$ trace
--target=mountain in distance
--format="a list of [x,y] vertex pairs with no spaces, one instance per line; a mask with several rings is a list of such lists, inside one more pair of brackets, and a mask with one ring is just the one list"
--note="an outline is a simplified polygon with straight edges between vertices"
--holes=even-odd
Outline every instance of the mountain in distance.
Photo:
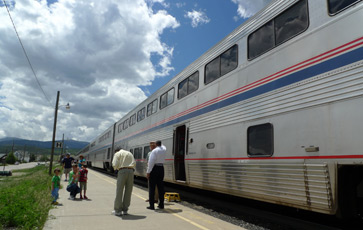
[[[12,146],[14,142],[15,147],[16,146],[21,146],[34,147],[46,149],[51,149],[52,145],[52,141],[44,141],[28,140],[17,138],[10,137],[0,138],[0,146]],[[64,144],[67,148],[72,149],[81,149],[85,147],[85,146],[89,144],[89,142],[70,140],[64,140]],[[56,140],[56,142],[62,142],[62,140]]]

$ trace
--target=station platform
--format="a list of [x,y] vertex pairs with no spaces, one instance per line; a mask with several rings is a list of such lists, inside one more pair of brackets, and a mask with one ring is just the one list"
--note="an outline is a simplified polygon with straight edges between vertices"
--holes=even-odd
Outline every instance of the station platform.
[[128,211],[129,215],[123,216],[115,216],[111,214],[115,197],[116,189],[116,179],[96,171],[89,169],[88,177],[87,192],[88,200],[83,200],[79,199],[79,193],[75,200],[69,200],[69,192],[65,191],[68,182],[64,182],[64,176],[63,174],[61,183],[63,187],[59,192],[60,197],[58,198],[59,205],[50,210],[48,219],[43,229],[46,230],[62,230],[66,229],[79,230],[113,229],[120,228],[125,229],[140,230],[144,229],[151,230],[164,230],[168,229],[179,230],[186,230],[201,229],[205,230],[230,229],[245,229],[240,227],[187,207],[175,202],[169,202],[165,201],[165,209],[160,209],[150,210],[145,208],[149,205],[145,201],[148,197],[148,192],[134,186],[131,200],[131,204]]

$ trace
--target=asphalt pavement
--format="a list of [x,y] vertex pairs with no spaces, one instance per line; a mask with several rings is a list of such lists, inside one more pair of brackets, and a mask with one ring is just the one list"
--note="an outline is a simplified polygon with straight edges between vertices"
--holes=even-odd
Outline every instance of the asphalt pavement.
[[4,167],[1,163],[0,166],[0,171],[10,171],[22,169],[32,168],[38,165],[39,164],[45,165],[44,164],[46,163],[42,162],[32,162],[30,163],[24,163],[17,165],[8,165]]

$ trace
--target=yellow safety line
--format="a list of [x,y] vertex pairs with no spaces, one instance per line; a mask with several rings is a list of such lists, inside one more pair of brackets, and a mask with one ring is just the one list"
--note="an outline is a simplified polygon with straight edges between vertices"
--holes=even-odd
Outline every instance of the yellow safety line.
[[193,221],[179,215],[175,213],[173,213],[173,212],[166,209],[165,209],[166,211],[175,216],[195,226],[201,229],[208,230],[209,230],[209,229],[205,227],[200,225]]
[[[164,210],[177,217],[197,227],[204,230],[209,230],[209,229],[203,226],[202,226],[195,222],[179,215],[175,213],[172,212],[172,211],[165,209]],[[95,174],[94,174],[95,176],[108,182],[112,184],[116,185],[116,183],[112,181],[110,181],[104,178],[105,177],[100,177],[99,175]],[[134,195],[139,198],[143,200],[147,200],[142,196],[133,192],[133,196]]]

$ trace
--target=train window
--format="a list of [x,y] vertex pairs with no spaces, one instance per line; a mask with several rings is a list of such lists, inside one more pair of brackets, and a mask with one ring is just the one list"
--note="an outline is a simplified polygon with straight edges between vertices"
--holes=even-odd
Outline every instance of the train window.
[[225,52],[220,56],[221,66],[221,76],[222,76],[235,69],[236,67],[237,69],[238,61],[238,47],[239,46],[235,45],[234,46]]
[[130,151],[133,155],[133,149],[130,149]]
[[144,153],[143,158],[146,159],[147,159],[148,153],[151,151],[150,146],[145,146],[144,149]]
[[134,158],[137,159],[141,159],[142,155],[142,147],[137,147],[139,148],[135,148],[134,151]]
[[138,111],[137,116],[137,122],[138,122],[144,119],[145,117],[145,107],[143,108],[142,109]]
[[178,88],[178,97],[179,99],[184,97],[187,96],[188,83],[188,79],[190,78],[188,78],[179,83]]
[[129,119],[126,119],[123,123],[123,130],[127,129],[128,127]]
[[275,18],[268,22],[264,25],[248,36],[248,59],[250,60],[266,52],[299,34],[306,30],[309,24],[308,13],[307,0],[301,0]]
[[147,107],[147,116],[150,116],[152,113],[152,103],[150,103]]
[[199,71],[197,71],[187,78],[178,84],[178,98],[180,99],[186,96],[195,91],[199,88]]
[[152,114],[157,112],[157,108],[158,100],[157,99],[153,101],[152,110]]
[[275,43],[274,38],[273,25],[273,21],[270,21],[253,33],[248,37],[248,58],[250,59],[254,58],[267,51],[273,48]]
[[275,32],[276,46],[284,42],[298,34],[304,31],[308,26],[308,20],[307,5],[306,0],[299,2],[291,7],[279,16],[275,18]]
[[332,15],[336,14],[346,9],[356,3],[363,0],[328,0],[328,3],[329,13]]
[[139,152],[139,148],[135,148],[134,151],[134,158],[137,159],[138,159]]
[[175,91],[173,87],[172,89],[171,89],[167,92],[163,94],[160,98],[160,109],[162,109],[171,104],[174,102],[174,93]]
[[248,147],[247,151],[249,156],[271,156],[273,153],[273,128],[272,124],[268,123],[264,124],[249,127],[247,131],[247,141]]
[[108,148],[107,155],[107,159],[110,159],[110,154],[111,150],[112,149]]
[[215,144],[213,143],[209,143],[206,145],[207,149],[214,149],[215,148]]
[[160,109],[164,108],[165,106],[166,108],[167,102],[167,94],[166,93],[164,94],[160,97]]
[[188,78],[188,94],[189,94],[195,91],[199,88],[199,71],[196,72]]
[[220,58],[218,57],[216,58],[210,62],[205,66],[205,84],[208,84],[213,81],[219,78],[220,76]]
[[147,109],[147,116],[151,116],[150,115],[157,112],[157,102],[158,102],[156,98],[154,101],[148,104]]
[[118,126],[118,133],[122,132],[123,124],[124,123],[120,123]]
[[173,87],[172,89],[168,91],[167,101],[167,105],[169,105],[173,103],[174,101],[175,90]]
[[135,124],[136,122],[136,114],[134,114],[130,117],[129,121],[129,125],[131,126]]
[[237,57],[238,51],[238,47],[239,46],[235,45],[229,49],[222,54],[221,55],[210,62],[205,66],[205,84],[207,84],[215,80],[233,70],[237,67],[238,61],[238,55]]

